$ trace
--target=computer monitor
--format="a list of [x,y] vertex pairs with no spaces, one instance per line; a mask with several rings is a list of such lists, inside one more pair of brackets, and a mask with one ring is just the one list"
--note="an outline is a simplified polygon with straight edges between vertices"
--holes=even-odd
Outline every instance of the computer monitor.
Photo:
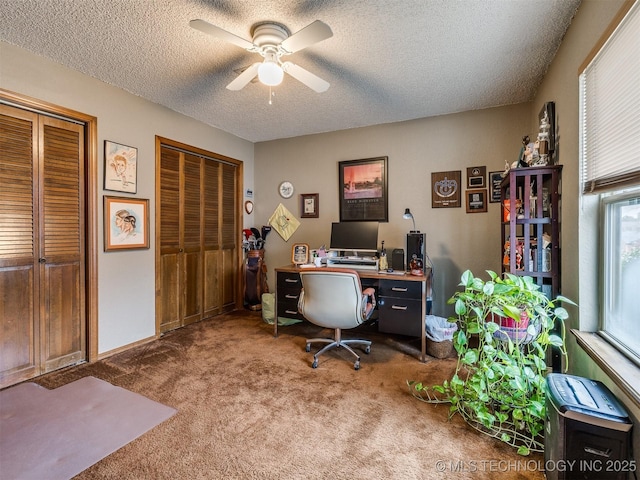
[[377,252],[378,244],[378,222],[333,222],[331,231],[330,250],[349,251],[357,255],[360,252]]

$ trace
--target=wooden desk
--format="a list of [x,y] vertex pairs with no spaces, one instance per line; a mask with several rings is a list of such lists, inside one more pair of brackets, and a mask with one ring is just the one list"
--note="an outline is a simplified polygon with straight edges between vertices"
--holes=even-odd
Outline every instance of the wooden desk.
[[[378,323],[379,331],[387,333],[396,333],[412,336],[421,336],[421,355],[420,360],[424,363],[426,354],[426,341],[425,320],[427,312],[427,293],[429,288],[430,268],[425,268],[425,275],[421,276],[391,274],[372,270],[357,270],[364,288],[371,286],[376,287],[379,314]],[[274,326],[274,336],[278,336],[278,317],[304,320],[303,316],[297,312],[297,303],[302,286],[299,272],[309,268],[300,268],[294,265],[289,265],[276,268],[276,300]]]

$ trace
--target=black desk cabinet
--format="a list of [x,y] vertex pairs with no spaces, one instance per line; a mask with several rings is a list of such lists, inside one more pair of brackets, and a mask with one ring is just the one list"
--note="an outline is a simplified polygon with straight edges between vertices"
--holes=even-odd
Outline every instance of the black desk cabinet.
[[421,319],[422,315],[422,283],[397,280],[380,279],[378,289],[378,307],[379,311],[378,328],[380,332],[418,337],[422,335]]
[[277,272],[277,285],[276,289],[277,299],[277,317],[282,317],[286,318],[304,320],[303,315],[298,312],[298,302],[302,286],[300,276],[297,272]]

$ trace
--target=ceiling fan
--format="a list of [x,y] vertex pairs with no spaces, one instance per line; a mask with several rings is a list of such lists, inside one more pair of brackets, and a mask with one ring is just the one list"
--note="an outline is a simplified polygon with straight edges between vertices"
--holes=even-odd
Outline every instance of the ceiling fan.
[[249,41],[200,19],[189,21],[190,27],[243,48],[250,52],[260,54],[265,60],[253,64],[240,74],[237,78],[227,85],[227,89],[236,91],[241,89],[257,76],[262,83],[269,86],[275,86],[281,83],[285,72],[313,90],[319,93],[326,91],[330,84],[316,75],[289,61],[282,62],[281,57],[291,54],[331,37],[333,34],[329,26],[322,22],[317,20],[292,35],[284,25],[272,21],[258,23],[251,28],[252,41]]

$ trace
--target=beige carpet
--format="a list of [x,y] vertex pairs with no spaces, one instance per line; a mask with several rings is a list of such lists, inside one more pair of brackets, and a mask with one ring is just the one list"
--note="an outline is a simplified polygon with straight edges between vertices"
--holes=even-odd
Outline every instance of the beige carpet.
[[32,382],[18,385],[0,392],[0,475],[1,479],[62,480],[71,478],[175,414],[175,410],[142,396],[89,376],[50,391]]
[[448,422],[448,405],[427,405],[412,397],[405,382],[410,378],[433,384],[449,377],[455,366],[455,359],[433,360],[424,364],[401,349],[403,339],[379,335],[370,326],[343,332],[345,339],[354,334],[374,341],[370,355],[362,355],[361,370],[355,371],[349,353],[337,350],[322,356],[317,370],[310,367],[312,354],[305,352],[305,338],[328,332],[306,323],[279,328],[279,338],[272,337],[273,327],[261,321],[260,312],[245,311],[222,316],[171,332],[159,340],[95,363],[55,372],[37,379],[38,383],[51,389],[90,375],[141,394],[179,410],[176,415],[81,473],[79,479],[368,479],[543,479],[542,456],[520,457],[509,446],[476,432],[457,417]]

